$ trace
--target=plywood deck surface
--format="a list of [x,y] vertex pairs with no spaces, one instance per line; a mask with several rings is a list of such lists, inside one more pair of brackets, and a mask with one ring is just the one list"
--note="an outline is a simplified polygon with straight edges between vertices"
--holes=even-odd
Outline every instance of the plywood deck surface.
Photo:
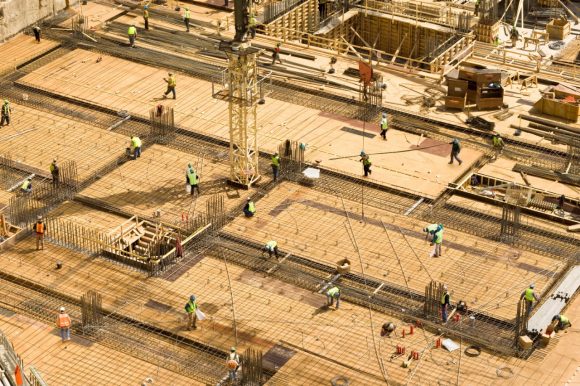
[[7,43],[0,44],[0,57],[2,57],[2,61],[0,63],[0,75],[2,75],[15,70],[19,66],[59,46],[59,43],[48,39],[41,39],[41,43],[37,43],[33,36],[21,34],[6,42]]

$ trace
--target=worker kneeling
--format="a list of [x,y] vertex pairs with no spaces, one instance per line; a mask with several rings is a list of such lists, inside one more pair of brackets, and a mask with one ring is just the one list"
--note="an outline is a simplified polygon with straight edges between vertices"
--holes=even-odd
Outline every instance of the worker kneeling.
[[340,297],[340,290],[337,286],[333,286],[326,291],[327,302],[327,306],[329,307],[333,305],[335,299],[336,301],[336,309],[340,308],[339,307]]
[[387,322],[382,325],[382,327],[380,335],[383,337],[385,336],[390,337],[390,335],[394,332],[396,328],[395,324],[391,322]]
[[572,326],[569,320],[566,316],[562,315],[555,315],[552,320],[552,323],[555,324],[554,330],[557,332],[561,330],[564,330]]
[[32,192],[32,178],[27,178],[21,185],[20,189],[21,193],[26,194],[28,194]]
[[255,203],[252,201],[250,197],[249,198],[248,196],[247,201],[243,209],[244,215],[247,217],[253,217],[256,211]]
[[268,252],[269,256],[269,258],[272,258],[272,255],[275,255],[277,259],[279,257],[278,253],[277,242],[273,240],[267,242],[264,248],[264,250]]

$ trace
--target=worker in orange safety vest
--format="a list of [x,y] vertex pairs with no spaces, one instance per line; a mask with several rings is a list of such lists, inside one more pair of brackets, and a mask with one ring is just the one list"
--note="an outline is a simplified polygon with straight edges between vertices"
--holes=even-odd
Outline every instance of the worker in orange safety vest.
[[60,330],[60,334],[63,342],[66,341],[70,340],[70,334],[71,320],[69,316],[65,311],[65,307],[60,307],[56,322],[57,326]]
[[36,250],[44,249],[44,235],[47,229],[46,225],[44,224],[42,220],[42,216],[38,216],[37,221],[34,225],[34,229],[36,236]]

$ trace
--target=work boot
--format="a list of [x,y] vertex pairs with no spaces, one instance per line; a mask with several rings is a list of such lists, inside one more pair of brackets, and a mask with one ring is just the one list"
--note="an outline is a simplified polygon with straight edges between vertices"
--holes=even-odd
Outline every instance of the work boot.
[[462,163],[462,161],[459,161],[459,165],[463,164]]
[[449,161],[451,162],[448,162],[448,164],[453,164],[453,161]]

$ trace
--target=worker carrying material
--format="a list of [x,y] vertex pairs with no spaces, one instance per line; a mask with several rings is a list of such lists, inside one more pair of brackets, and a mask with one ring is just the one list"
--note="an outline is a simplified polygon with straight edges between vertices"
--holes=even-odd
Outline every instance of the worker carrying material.
[[271,165],[273,173],[273,181],[276,182],[279,174],[280,162],[280,157],[278,153],[279,152],[275,152],[271,159]]
[[241,363],[240,358],[236,351],[236,347],[231,347],[226,363],[228,369],[229,375],[229,379],[232,384],[234,383],[237,377],[237,371],[239,370]]
[[430,245],[434,247],[429,257],[441,257],[442,253],[443,229],[444,231],[443,224],[431,224],[422,230],[426,233],[426,239],[430,241]]
[[246,217],[253,217],[256,211],[255,203],[252,201],[250,197],[249,198],[248,196],[247,201],[243,209],[243,212]]
[[267,242],[264,248],[264,250],[268,252],[269,258],[272,258],[272,255],[275,255],[277,259],[279,257],[278,252],[277,242],[273,240],[271,240]]
[[387,135],[388,125],[388,120],[387,113],[385,112],[383,112],[382,117],[380,123],[380,131],[381,129],[380,136],[384,139],[382,140],[387,140],[386,135]]
[[394,332],[396,328],[395,324],[391,322],[387,322],[382,325],[381,331],[380,335],[383,337],[390,337],[390,335]]
[[34,229],[36,237],[36,250],[44,249],[44,236],[47,230],[47,228],[45,224],[44,224],[42,220],[42,216],[38,216],[37,221],[34,225]]
[[186,313],[188,322],[187,323],[187,330],[197,329],[197,311],[198,307],[195,295],[191,295],[188,302],[186,303],[185,308]]
[[561,330],[564,330],[573,326],[567,317],[561,314],[558,315],[555,315],[552,319],[552,323],[555,324],[554,330],[557,332]]
[[173,97],[173,99],[176,99],[176,78],[174,74],[172,73],[168,73],[168,78],[164,78],[164,82],[165,80],[167,84],[167,89],[163,96],[165,99],[169,93],[172,93]]
[[531,283],[527,289],[521,294],[520,300],[525,299],[526,303],[526,313],[529,318],[530,314],[534,305],[535,301],[539,302],[540,301],[540,297],[534,293],[535,283]]
[[53,186],[58,186],[59,182],[59,168],[57,164],[57,160],[55,159],[54,158],[52,162],[49,167],[49,168],[52,178],[52,182]]
[[441,311],[443,324],[447,322],[448,309],[450,306],[450,296],[447,285],[444,285],[440,303],[441,303]]
[[135,26],[136,25],[131,25],[128,29],[128,33],[129,43],[131,48],[135,48],[135,43],[137,36],[137,30]]
[[144,26],[145,30],[149,30],[149,14],[148,5],[145,5],[143,11]]
[[0,127],[5,125],[4,124],[6,123],[6,125],[10,125],[10,121],[11,113],[12,109],[11,109],[9,101],[6,99],[4,99],[1,109]]
[[200,194],[199,187],[199,177],[196,172],[193,168],[191,164],[188,164],[188,167],[186,173],[186,183],[189,187],[189,191],[192,196],[193,196],[195,191],[197,191],[198,196]]
[[326,292],[327,302],[327,307],[329,307],[333,305],[334,304],[334,300],[336,300],[336,309],[340,308],[339,307],[340,297],[340,289],[336,285],[332,285]]
[[20,189],[21,193],[26,194],[28,194],[32,192],[32,179],[33,178],[29,177],[22,183]]
[[360,158],[359,162],[362,162],[364,175],[366,178],[370,174],[372,174],[371,167],[372,164],[368,155],[363,151],[361,151],[360,154]]
[[60,335],[63,343],[70,340],[70,328],[72,324],[70,317],[65,311],[65,307],[60,307],[58,316],[57,314],[56,323],[57,326],[60,330]]
[[133,159],[136,160],[141,155],[141,151],[142,143],[139,137],[135,136],[132,136],[130,145],[131,147],[131,152],[133,156]]
[[463,161],[459,158],[459,154],[461,151],[461,146],[459,140],[455,138],[449,143],[452,145],[449,164],[453,164],[453,160],[455,159],[458,161],[459,165],[461,165]]

